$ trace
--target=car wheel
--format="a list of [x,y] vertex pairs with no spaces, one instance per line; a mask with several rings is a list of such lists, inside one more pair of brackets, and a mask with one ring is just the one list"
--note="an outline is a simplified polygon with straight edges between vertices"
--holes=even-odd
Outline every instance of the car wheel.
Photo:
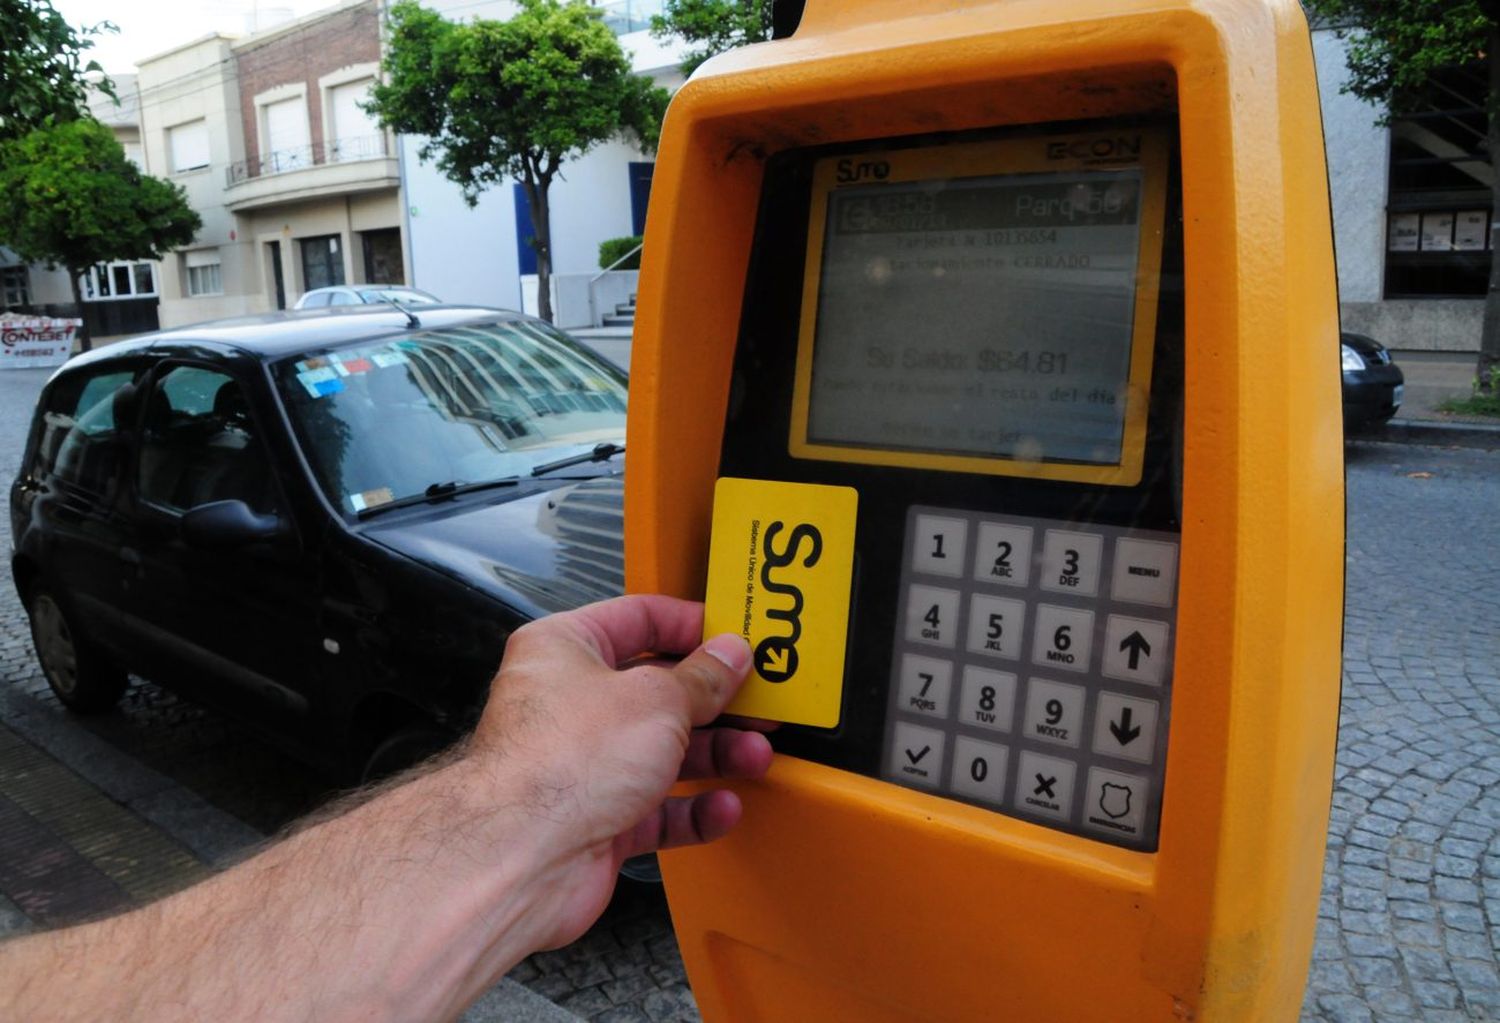
[[61,702],[71,710],[83,714],[103,713],[114,707],[127,685],[126,673],[100,651],[81,637],[62,603],[47,590],[38,590],[32,595],[29,611],[32,636],[40,664],[49,686]]
[[416,723],[397,728],[375,744],[367,756],[360,773],[361,784],[371,784],[386,779],[419,763],[446,749],[454,742],[456,737],[450,732],[430,723]]

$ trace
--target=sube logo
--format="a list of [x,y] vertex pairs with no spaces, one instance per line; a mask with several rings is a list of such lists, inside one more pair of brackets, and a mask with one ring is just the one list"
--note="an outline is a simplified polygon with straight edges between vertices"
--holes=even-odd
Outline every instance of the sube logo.
[[[804,606],[804,592],[797,584],[773,578],[773,571],[784,576],[785,571],[801,558],[801,567],[811,569],[819,562],[823,548],[822,533],[808,522],[792,527],[783,547],[778,553],[773,542],[786,527],[783,521],[774,521],[766,527],[763,537],[763,559],[760,570],[760,583],[765,593],[790,598],[790,607],[768,606],[763,615],[767,620],[785,624],[786,633],[766,636],[754,648],[754,662],[758,674],[768,682],[781,683],[793,678],[798,668],[797,644],[802,634],[801,618]],[[805,555],[800,553],[804,540],[810,545]]]

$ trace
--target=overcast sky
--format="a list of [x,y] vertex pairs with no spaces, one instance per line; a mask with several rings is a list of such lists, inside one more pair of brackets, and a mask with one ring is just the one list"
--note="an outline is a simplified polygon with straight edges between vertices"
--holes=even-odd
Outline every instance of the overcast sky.
[[136,62],[216,31],[236,36],[246,34],[247,16],[257,12],[269,24],[268,16],[279,10],[298,17],[318,9],[334,6],[339,0],[53,0],[55,7],[75,28],[108,20],[116,23],[119,33],[98,35],[90,55],[101,63],[108,73],[134,72]]

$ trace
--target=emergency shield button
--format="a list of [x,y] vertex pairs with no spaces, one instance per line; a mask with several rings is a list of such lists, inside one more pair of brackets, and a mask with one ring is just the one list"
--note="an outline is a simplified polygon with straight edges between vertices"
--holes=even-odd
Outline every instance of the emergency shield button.
[[1107,832],[1134,839],[1140,836],[1151,784],[1144,778],[1096,767],[1090,770],[1084,798],[1083,820],[1085,825],[1093,830]]

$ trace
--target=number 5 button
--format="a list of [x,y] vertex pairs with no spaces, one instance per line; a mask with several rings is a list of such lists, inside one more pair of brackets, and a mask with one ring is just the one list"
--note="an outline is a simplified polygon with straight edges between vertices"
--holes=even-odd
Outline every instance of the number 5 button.
[[1166,622],[1110,614],[1106,624],[1101,672],[1107,677],[1153,685],[1160,685],[1166,660],[1168,631]]
[[977,594],[972,597],[967,636],[967,649],[976,654],[1014,660],[1021,656],[1025,611],[1025,601]]

